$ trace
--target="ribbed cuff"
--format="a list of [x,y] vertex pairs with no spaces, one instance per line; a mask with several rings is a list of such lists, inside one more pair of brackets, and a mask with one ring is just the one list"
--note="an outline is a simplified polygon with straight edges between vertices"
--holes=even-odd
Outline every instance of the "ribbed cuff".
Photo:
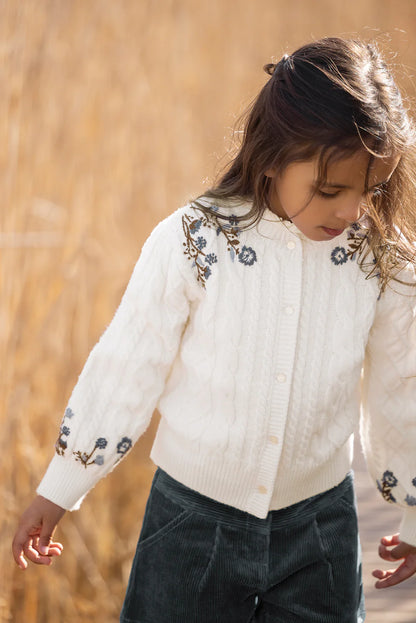
[[48,467],[46,472],[37,489],[37,493],[58,505],[67,510],[78,510],[86,494],[98,481],[105,474],[98,466],[92,465],[87,468],[71,459],[69,460],[55,455]]

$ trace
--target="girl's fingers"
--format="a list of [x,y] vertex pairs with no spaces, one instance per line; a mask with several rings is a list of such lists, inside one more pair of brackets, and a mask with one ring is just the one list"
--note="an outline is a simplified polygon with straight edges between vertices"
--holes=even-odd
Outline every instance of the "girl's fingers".
[[381,539],[381,543],[386,546],[389,547],[397,545],[400,543],[399,533],[397,533],[389,536],[385,536]]

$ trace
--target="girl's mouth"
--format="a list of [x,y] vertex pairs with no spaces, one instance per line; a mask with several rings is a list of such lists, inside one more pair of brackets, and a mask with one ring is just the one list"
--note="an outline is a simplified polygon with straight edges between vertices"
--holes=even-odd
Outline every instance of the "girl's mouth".
[[340,235],[343,233],[344,229],[333,229],[325,227],[322,227],[323,231],[327,234],[332,237],[335,237]]

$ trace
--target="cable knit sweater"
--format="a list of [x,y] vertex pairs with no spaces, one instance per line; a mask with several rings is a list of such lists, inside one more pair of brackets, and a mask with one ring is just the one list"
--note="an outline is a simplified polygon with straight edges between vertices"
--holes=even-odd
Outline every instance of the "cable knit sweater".
[[[352,434],[361,416],[362,440],[369,470],[383,498],[404,508],[400,538],[416,546],[416,290],[393,282],[380,297],[378,278],[369,278],[357,264],[356,249],[366,231],[357,223],[334,240],[317,242],[307,239],[292,223],[284,222],[267,209],[258,225],[243,230],[234,217],[246,213],[250,206],[234,204],[218,211],[229,215],[228,220],[207,216],[190,206],[178,210],[156,227],[145,244],[115,317],[91,353],[69,400],[56,445],[56,452],[37,492],[68,510],[78,507],[84,495],[119,462],[146,428],[156,406],[162,417],[151,453],[153,461],[179,481],[205,495],[263,518],[269,510],[282,508],[337,485],[350,469],[352,457]],[[401,276],[410,282],[415,279],[410,267]]]

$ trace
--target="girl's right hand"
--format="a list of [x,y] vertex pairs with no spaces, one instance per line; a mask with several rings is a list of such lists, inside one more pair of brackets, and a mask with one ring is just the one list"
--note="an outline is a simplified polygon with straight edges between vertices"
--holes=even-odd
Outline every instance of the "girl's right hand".
[[61,507],[41,496],[37,496],[34,500],[22,515],[12,544],[13,556],[18,566],[22,569],[26,569],[28,565],[25,556],[32,562],[37,564],[50,565],[52,562],[52,557],[60,555],[63,549],[62,544],[52,540],[56,526],[66,511]]

